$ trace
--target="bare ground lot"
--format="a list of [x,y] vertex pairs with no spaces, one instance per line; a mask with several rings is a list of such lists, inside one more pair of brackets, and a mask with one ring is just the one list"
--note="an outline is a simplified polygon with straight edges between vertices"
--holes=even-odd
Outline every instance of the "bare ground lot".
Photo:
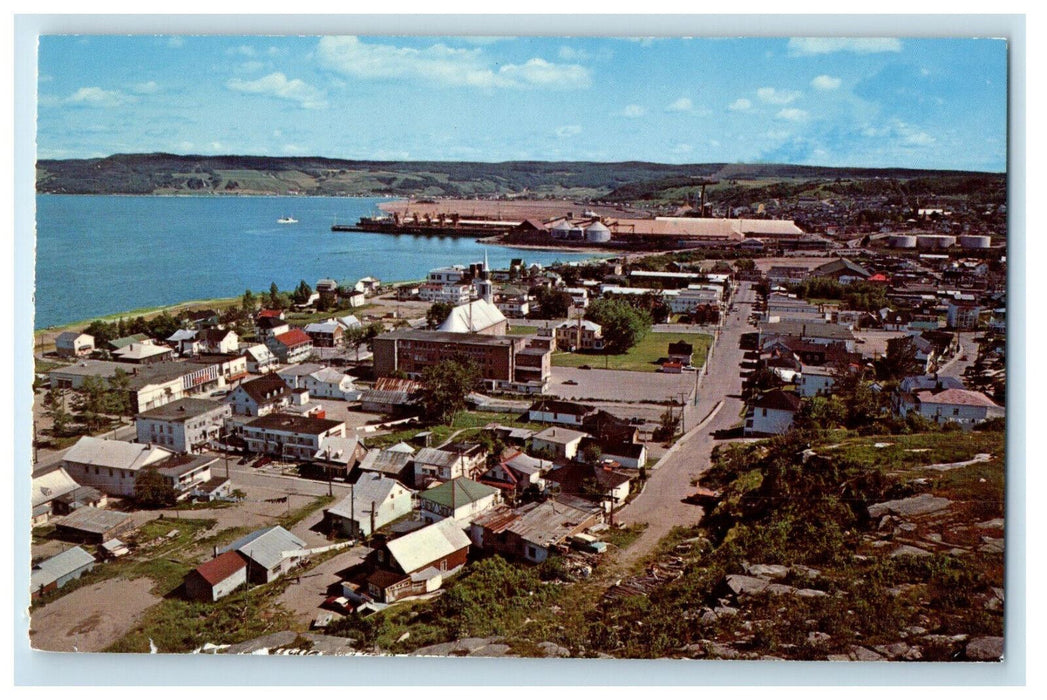
[[[680,394],[690,395],[694,389],[696,372],[684,372],[680,374],[671,374],[598,369],[594,364],[592,370],[553,366],[547,396],[570,400],[641,401],[645,403],[663,402],[672,399],[679,399]],[[565,384],[573,380],[576,384]]]
[[94,652],[101,651],[128,632],[147,609],[160,602],[160,598],[150,592],[155,583],[149,578],[139,578],[134,580],[110,580],[77,590],[33,612],[30,630],[30,642],[32,647],[39,650]]

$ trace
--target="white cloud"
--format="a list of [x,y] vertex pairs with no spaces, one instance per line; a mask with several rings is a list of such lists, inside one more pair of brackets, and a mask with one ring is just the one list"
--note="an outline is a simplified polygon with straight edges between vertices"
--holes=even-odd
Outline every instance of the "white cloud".
[[666,111],[675,112],[688,112],[693,110],[693,104],[690,98],[684,97],[680,97],[666,107]]
[[248,81],[236,78],[230,80],[225,84],[229,89],[250,94],[267,95],[298,103],[302,108],[313,109],[323,108],[327,106],[323,92],[311,86],[299,79],[288,80],[283,73],[276,72],[254,81]]
[[580,134],[583,130],[581,126],[577,125],[567,125],[556,128],[555,132],[557,137],[564,138]]
[[294,144],[284,144],[282,147],[282,152],[290,154],[298,154],[303,153],[305,149],[301,146]]
[[366,43],[353,36],[321,37],[318,47],[318,57],[321,65],[349,76],[367,79],[418,79],[451,86],[466,86],[486,88],[515,88],[538,87],[549,89],[567,89],[589,87],[590,75],[588,69],[574,64],[556,64],[535,57],[522,64],[506,64],[496,69],[480,49],[453,48],[443,44],[436,44],[420,49],[373,43]]
[[757,96],[763,101],[771,104],[780,105],[789,104],[801,96],[801,92],[790,90],[781,90],[771,87],[762,87],[757,90]]
[[752,102],[746,98],[738,98],[728,106],[728,109],[732,111],[746,111],[752,108]]
[[579,65],[550,63],[540,58],[533,58],[520,65],[508,64],[500,68],[498,74],[499,78],[508,79],[512,85],[521,85],[552,88],[558,87],[585,86],[589,85],[589,77],[588,70]]
[[842,83],[842,79],[823,74],[816,77],[811,81],[811,86],[819,90],[828,91],[838,89]]
[[588,60],[591,56],[585,49],[579,49],[569,46],[562,46],[558,52],[558,56],[561,60],[572,61]]
[[894,118],[887,124],[878,126],[874,125],[867,125],[861,130],[861,134],[866,137],[892,141],[902,146],[917,147],[933,146],[937,141],[935,137],[906,122]]
[[131,87],[133,91],[140,94],[154,94],[160,91],[160,86],[154,81],[147,81],[149,82],[138,83]]
[[890,52],[901,52],[902,44],[898,38],[853,38],[811,37],[809,38],[791,38],[788,43],[788,50],[791,55],[814,55],[844,52],[863,54]]
[[641,117],[646,114],[646,110],[643,106],[635,104],[630,104],[625,106],[619,114],[626,117],[633,118]]
[[134,101],[134,98],[119,91],[106,90],[95,86],[80,88],[63,101],[68,104],[103,107],[116,107]]
[[806,111],[796,108],[786,108],[781,110],[776,114],[777,118],[792,121],[801,121],[807,118],[808,114]]
[[257,54],[256,50],[252,47],[247,45],[241,45],[226,50],[226,55],[239,55],[247,57],[255,57]]

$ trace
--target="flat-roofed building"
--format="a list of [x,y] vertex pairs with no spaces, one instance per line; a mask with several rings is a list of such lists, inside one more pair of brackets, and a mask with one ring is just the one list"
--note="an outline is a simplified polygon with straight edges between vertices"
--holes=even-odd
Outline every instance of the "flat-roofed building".
[[325,439],[331,437],[346,436],[346,424],[342,421],[332,420],[280,413],[274,413],[257,418],[243,426],[243,437],[250,452],[292,460],[313,461],[320,450]]
[[526,336],[504,336],[400,329],[375,337],[373,348],[375,375],[379,377],[387,377],[399,371],[414,379],[419,379],[426,368],[448,360],[464,357],[475,363],[486,385],[493,389],[511,389],[523,391],[542,391],[548,379],[547,374],[534,381],[534,371],[537,365],[540,372],[544,364],[529,359],[524,374],[526,381],[517,376],[517,354],[529,346]]
[[229,404],[199,399],[185,398],[139,414],[135,420],[138,443],[159,445],[183,453],[197,452],[206,448],[209,444],[218,440],[226,419],[232,416],[232,408]]

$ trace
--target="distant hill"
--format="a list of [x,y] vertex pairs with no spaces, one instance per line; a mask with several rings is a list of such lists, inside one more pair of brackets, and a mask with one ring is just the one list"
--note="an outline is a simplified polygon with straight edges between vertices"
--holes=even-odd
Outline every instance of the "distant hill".
[[400,162],[345,160],[314,157],[204,156],[157,154],[118,154],[104,158],[71,160],[40,160],[37,164],[37,191],[41,193],[84,194],[191,194],[351,196],[401,196],[464,197],[526,194],[533,197],[565,197],[625,201],[675,196],[680,188],[693,188],[691,177],[701,177],[720,180],[720,187],[766,185],[787,182],[887,179],[904,180],[976,177],[1003,181],[1004,175],[906,169],[834,168],[776,164],[733,164],[721,163],[674,165],[634,161],[613,163],[521,161],[497,163],[426,161]]

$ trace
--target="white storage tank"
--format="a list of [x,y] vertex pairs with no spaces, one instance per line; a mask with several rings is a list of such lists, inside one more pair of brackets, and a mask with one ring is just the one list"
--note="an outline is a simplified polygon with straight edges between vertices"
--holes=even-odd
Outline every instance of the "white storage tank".
[[568,240],[584,240],[585,236],[584,231],[580,226],[569,227],[569,229],[566,236]]
[[597,221],[592,224],[585,229],[585,237],[586,241],[594,243],[605,243],[611,240],[611,230],[601,222]]
[[552,226],[551,233],[552,237],[556,239],[563,239],[567,238],[571,227],[567,221],[563,220]]
[[893,235],[888,238],[888,245],[892,248],[909,249],[916,248],[917,244],[917,237],[913,235]]
[[956,241],[955,237],[942,235],[932,235],[930,234],[917,236],[917,244],[920,249],[943,249],[952,246]]
[[987,235],[964,235],[959,237],[959,242],[962,247],[966,249],[988,249],[991,245],[991,237]]

